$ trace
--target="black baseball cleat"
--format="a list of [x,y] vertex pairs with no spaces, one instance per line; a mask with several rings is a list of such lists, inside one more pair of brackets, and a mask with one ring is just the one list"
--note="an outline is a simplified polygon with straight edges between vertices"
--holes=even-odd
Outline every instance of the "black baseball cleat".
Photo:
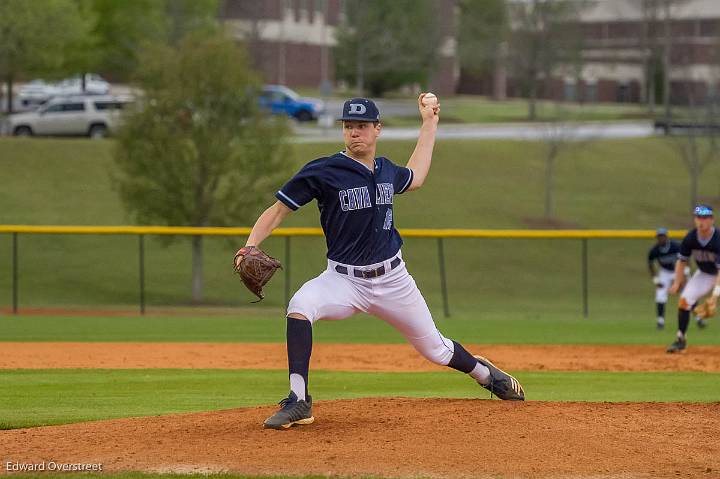
[[696,322],[697,326],[699,329],[703,329],[707,327],[707,322],[705,319],[701,318],[697,318]]
[[524,389],[516,378],[498,368],[488,359],[481,356],[474,356],[480,363],[489,369],[490,373],[490,380],[489,384],[481,386],[491,392],[491,398],[493,394],[503,400],[507,400],[524,401],[525,397]]
[[683,352],[685,351],[687,347],[687,343],[686,339],[678,339],[670,345],[666,350],[667,353],[678,353]]
[[312,413],[312,400],[311,396],[307,395],[307,401],[303,400],[299,400],[294,392],[290,392],[289,396],[280,401],[281,409],[270,417],[264,421],[264,428],[279,429],[287,429],[294,425],[304,425],[311,424],[314,420]]

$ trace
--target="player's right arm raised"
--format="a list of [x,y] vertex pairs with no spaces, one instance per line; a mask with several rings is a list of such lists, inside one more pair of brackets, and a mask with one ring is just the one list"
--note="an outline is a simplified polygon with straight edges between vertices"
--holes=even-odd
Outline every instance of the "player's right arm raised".
[[418,102],[420,113],[422,120],[422,124],[416,146],[406,166],[412,171],[413,175],[412,183],[407,189],[408,192],[419,188],[422,186],[429,171],[439,118],[440,106],[434,106],[424,105],[422,101],[423,93],[418,98]]

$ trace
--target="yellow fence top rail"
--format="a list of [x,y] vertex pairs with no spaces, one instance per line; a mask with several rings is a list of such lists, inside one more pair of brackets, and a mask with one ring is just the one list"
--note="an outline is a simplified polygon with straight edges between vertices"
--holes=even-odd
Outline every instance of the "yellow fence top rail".
[[[655,237],[655,230],[561,230],[461,229],[399,229],[400,233],[405,237],[436,238],[495,238],[540,239],[555,238],[578,239],[605,238],[612,239],[646,239]],[[45,234],[99,234],[152,235],[191,235],[214,236],[247,236],[252,229],[248,227],[179,227],[157,226],[65,226],[43,225],[0,225],[0,233]],[[321,228],[279,228],[272,232],[273,236],[323,236]],[[682,238],[686,232],[682,230],[671,230],[668,235],[673,238]]]

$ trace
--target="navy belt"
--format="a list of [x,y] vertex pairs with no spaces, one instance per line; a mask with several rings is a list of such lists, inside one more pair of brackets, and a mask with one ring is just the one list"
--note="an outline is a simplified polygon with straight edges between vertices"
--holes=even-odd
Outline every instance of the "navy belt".
[[[384,265],[383,265],[375,269],[367,270],[362,270],[355,268],[353,270],[353,274],[355,277],[368,279],[369,278],[373,278],[381,276],[385,274],[386,270]],[[390,263],[390,269],[392,270],[399,266],[401,262],[401,257],[395,257]],[[344,274],[348,275],[348,268],[340,265],[336,265],[335,269],[337,273]]]

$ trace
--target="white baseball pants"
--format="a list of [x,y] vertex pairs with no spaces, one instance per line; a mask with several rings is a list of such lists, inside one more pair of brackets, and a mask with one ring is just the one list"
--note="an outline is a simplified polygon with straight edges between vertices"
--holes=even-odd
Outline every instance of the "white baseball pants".
[[660,281],[660,286],[656,288],[656,294],[655,299],[656,303],[666,304],[668,300],[668,291],[674,280],[674,271],[669,271],[661,268],[657,276]]
[[712,290],[716,283],[717,275],[713,275],[697,270],[690,279],[681,294],[679,305],[680,309],[690,310],[697,301]]
[[[425,300],[412,277],[407,271],[404,260],[392,270],[391,264],[393,257],[380,263],[359,267],[337,263],[329,260],[327,269],[317,277],[305,283],[293,296],[288,306],[287,314],[297,313],[302,315],[313,323],[319,320],[341,320],[359,312],[369,313],[388,323],[400,332],[425,358],[439,365],[447,366],[454,354],[454,343],[439,332],[434,322]],[[372,270],[384,265],[386,274],[373,278],[359,278],[354,276],[354,270]],[[338,265],[342,271],[344,267],[349,274],[342,274],[335,269]],[[400,251],[396,257],[401,257]]]

